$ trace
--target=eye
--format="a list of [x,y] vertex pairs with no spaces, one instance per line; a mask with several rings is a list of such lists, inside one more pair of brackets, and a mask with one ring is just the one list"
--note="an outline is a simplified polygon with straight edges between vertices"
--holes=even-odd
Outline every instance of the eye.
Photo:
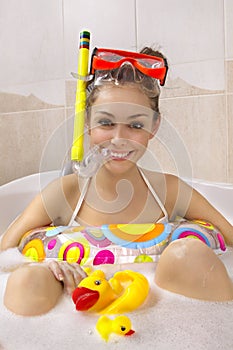
[[94,284],[96,285],[100,285],[101,283],[101,281],[99,280],[95,280]]
[[129,127],[133,129],[143,129],[144,125],[143,123],[139,122],[133,122],[129,124]]
[[121,331],[123,331],[123,333],[126,329],[126,327],[122,326],[121,327]]
[[98,122],[99,125],[105,127],[111,127],[115,126],[115,123],[112,122],[112,120],[105,118],[104,119],[100,119]]

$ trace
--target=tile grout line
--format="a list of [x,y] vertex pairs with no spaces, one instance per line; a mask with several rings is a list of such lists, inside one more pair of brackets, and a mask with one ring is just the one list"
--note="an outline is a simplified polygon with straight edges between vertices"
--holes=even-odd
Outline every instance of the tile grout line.
[[137,15],[137,0],[134,0],[134,7],[135,23],[135,37],[136,47],[136,51],[138,51],[138,30]]
[[226,0],[224,0],[223,3],[223,24],[224,44],[224,70],[225,90],[225,116],[226,136],[226,151],[225,156],[226,168],[225,173],[226,181],[229,181],[230,179],[229,158],[230,154],[229,147],[229,129],[228,110],[228,85],[227,80],[228,82],[227,71],[227,63],[226,59],[227,53],[227,27],[226,20],[227,16],[226,9]]

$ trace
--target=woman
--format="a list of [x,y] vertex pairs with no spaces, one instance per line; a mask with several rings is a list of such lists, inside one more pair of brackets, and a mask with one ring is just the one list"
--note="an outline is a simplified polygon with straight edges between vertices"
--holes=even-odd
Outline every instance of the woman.
[[[149,140],[153,138],[160,125],[159,101],[160,85],[164,84],[167,71],[166,61],[160,53],[145,48],[142,54],[113,50],[95,49],[93,54],[91,72],[93,79],[88,88],[89,94],[87,105],[87,123],[91,146],[98,145],[100,149],[108,150],[108,158],[92,178],[84,179],[74,174],[69,175],[55,181],[42,191],[8,229],[4,235],[1,244],[1,250],[18,246],[21,238],[25,232],[34,228],[52,224],[59,225],[97,225],[117,223],[171,222],[178,215],[190,220],[202,219],[215,225],[222,233],[227,244],[233,245],[233,227],[201,195],[175,176],[142,170],[136,164],[147,149]],[[191,297],[207,300],[233,300],[233,286],[224,266],[211,249],[198,240],[190,239],[180,239],[169,245],[162,254],[156,268],[155,281],[162,288]],[[78,264],[59,263],[55,261],[49,264],[30,264],[15,270],[8,279],[4,300],[6,307],[18,314],[25,315],[35,315],[47,312],[55,305],[65,289],[70,295],[85,274]]]

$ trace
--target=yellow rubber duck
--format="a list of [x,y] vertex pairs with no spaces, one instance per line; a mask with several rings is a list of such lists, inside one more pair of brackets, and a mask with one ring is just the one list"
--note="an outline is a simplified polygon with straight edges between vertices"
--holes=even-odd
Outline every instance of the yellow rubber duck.
[[135,333],[135,331],[131,329],[131,322],[129,318],[127,316],[121,315],[112,320],[106,316],[101,316],[98,320],[96,326],[97,331],[98,331],[102,338],[106,341],[108,341],[111,334],[114,333],[118,335],[127,336],[131,335]]
[[145,276],[137,272],[129,270],[120,271],[114,274],[114,276],[108,281],[105,276],[104,272],[100,270],[96,270],[87,277],[83,279],[73,293],[72,298],[78,311],[90,311],[105,314],[119,314],[132,311],[140,306],[145,300],[149,292],[149,283]]

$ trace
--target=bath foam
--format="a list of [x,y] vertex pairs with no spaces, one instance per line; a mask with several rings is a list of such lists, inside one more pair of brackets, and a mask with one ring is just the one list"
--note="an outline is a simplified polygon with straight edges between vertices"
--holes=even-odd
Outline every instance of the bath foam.
[[19,252],[18,248],[10,248],[0,253],[0,272],[8,272],[12,271],[18,267],[27,263],[31,262],[30,260],[26,258]]
[[[130,264],[130,268],[142,273],[148,278],[151,288],[150,296],[144,305],[139,309],[129,314],[135,333],[132,337],[121,337],[113,336],[106,345],[96,332],[95,327],[98,317],[84,313],[77,313],[70,298],[64,295],[59,304],[46,315],[34,317],[23,317],[14,315],[3,306],[3,294],[8,274],[0,272],[0,343],[5,350],[42,350],[60,349],[65,350],[80,348],[87,350],[94,348],[98,350],[108,349],[121,350],[125,347],[129,350],[139,350],[143,348],[165,350],[170,349],[181,350],[231,349],[233,341],[232,326],[233,302],[218,303],[214,302],[206,302],[188,298],[162,290],[154,284],[153,280],[156,263]],[[122,267],[115,265],[104,265],[103,269],[108,278]],[[233,250],[224,253],[229,255],[229,263],[233,256]]]

